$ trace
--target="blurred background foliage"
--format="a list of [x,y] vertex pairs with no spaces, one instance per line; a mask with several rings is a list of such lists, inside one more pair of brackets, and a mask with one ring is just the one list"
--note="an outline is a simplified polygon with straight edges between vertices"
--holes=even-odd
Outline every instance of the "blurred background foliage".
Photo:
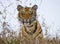
[[[0,30],[3,30],[0,32],[0,44],[20,44],[20,42],[22,42],[22,37],[21,37],[21,30],[20,30],[21,25],[18,25],[17,28],[18,31],[16,32],[16,31],[14,31],[15,29],[14,28],[16,27],[14,26],[14,28],[13,27],[12,28],[8,21],[7,21],[7,17],[8,15],[12,15],[10,17],[13,17],[13,19],[19,19],[16,17],[17,15],[16,14],[19,12],[16,13],[17,10],[16,10],[16,7],[17,7],[19,1],[19,3],[22,3],[23,0],[15,0],[15,2],[14,2],[10,0],[8,1],[6,0],[6,3],[8,2],[9,4],[6,4],[4,5],[4,3],[2,3],[2,1],[0,0],[0,7],[1,9],[0,9]],[[47,44],[60,44],[60,39],[59,39],[60,35],[58,35],[58,31],[60,31],[60,30],[57,30],[57,32],[56,32],[56,37],[54,37],[52,38],[52,37],[50,37],[52,35],[48,34],[49,33],[48,29],[50,29],[51,27],[47,25],[46,20],[44,17],[42,17],[42,29],[44,29],[45,31],[43,31],[44,32],[44,36],[46,37],[44,39],[45,41],[44,41],[43,44],[44,42],[47,42]],[[10,7],[12,6],[14,8],[14,11],[13,12],[10,12],[8,9]],[[25,2],[24,2],[26,4],[26,2],[27,0],[25,0]],[[12,22],[14,21],[11,22],[14,25]],[[31,2],[30,5],[31,5]],[[16,7],[13,6],[16,6]],[[18,23],[21,24],[21,23]],[[14,5],[13,4],[14,3]],[[15,4],[17,4],[15,5]],[[11,9],[11,10],[13,10]],[[13,15],[13,14],[15,14]],[[16,15],[14,16],[14,15]],[[19,33],[17,34],[17,33]],[[36,0],[35,1],[36,1]],[[16,18],[15,17],[16,17]],[[12,20],[12,19],[11,19]],[[10,21],[10,20],[9,20]],[[14,20],[15,21],[15,20]],[[17,21],[18,22],[18,21]],[[16,24],[17,25],[17,24]],[[60,28],[59,28],[60,29]],[[27,42],[27,41],[26,41]]]

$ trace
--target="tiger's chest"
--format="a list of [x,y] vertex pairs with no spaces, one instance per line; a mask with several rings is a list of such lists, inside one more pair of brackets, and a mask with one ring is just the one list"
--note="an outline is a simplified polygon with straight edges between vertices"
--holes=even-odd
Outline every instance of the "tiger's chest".
[[[33,29],[32,27],[30,31],[28,27],[27,31],[25,26],[22,26],[22,33],[20,34],[22,34],[21,38],[22,36],[22,40],[21,44],[40,44],[40,40],[42,40],[43,36],[42,30],[40,25],[38,21],[36,23],[36,28],[34,27]],[[31,30],[32,30],[32,31],[31,32]],[[32,32],[33,31],[35,32]]]
[[29,39],[33,38],[33,39],[40,35],[40,38],[42,36],[43,38],[42,30],[40,25],[38,21],[37,21],[35,25],[33,27],[25,29],[27,28],[24,26],[22,28],[22,36]]

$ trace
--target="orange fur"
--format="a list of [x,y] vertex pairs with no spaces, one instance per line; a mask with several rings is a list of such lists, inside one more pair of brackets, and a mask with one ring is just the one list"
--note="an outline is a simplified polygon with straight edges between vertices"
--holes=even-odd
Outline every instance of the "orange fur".
[[[22,33],[21,34],[22,34],[22,39],[26,40],[31,42],[32,40],[34,40],[34,43],[39,41],[40,42],[39,40],[42,40],[43,37],[42,29],[41,26],[37,20],[36,17],[37,14],[36,15],[37,5],[35,5],[33,7],[23,7],[21,5],[18,5],[17,9],[18,9],[19,13],[18,13],[18,16],[19,18],[22,19],[22,22],[24,22],[25,19],[27,23],[27,20],[31,21],[31,23],[29,22],[28,23],[25,24],[25,23],[23,23],[23,26],[22,26]],[[36,19],[32,21],[32,19]],[[26,42],[26,44],[29,44]],[[30,23],[29,25],[28,23]],[[38,44],[40,44],[39,42]],[[33,17],[34,16],[34,18]],[[38,39],[38,41],[37,40]],[[28,24],[28,25],[27,24]],[[31,25],[32,25],[32,26]],[[30,43],[31,44],[31,43]],[[33,43],[32,43],[33,44]]]

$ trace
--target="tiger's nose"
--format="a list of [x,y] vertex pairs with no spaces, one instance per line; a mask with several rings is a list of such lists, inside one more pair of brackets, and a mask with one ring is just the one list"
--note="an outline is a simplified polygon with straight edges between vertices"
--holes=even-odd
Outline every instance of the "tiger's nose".
[[27,23],[30,21],[26,19],[25,18],[24,22]]
[[31,20],[26,20],[26,23],[31,24]]
[[27,22],[28,23],[29,23],[29,19],[25,21]]
[[29,26],[31,23],[30,19],[28,22]]

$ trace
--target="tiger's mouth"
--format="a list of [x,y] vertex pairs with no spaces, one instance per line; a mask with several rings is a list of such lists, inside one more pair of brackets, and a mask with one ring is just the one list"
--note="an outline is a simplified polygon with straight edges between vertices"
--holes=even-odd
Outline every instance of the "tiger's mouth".
[[30,24],[37,19],[30,19],[32,20],[27,19],[29,20],[24,20],[24,23]]
[[36,19],[33,19],[29,20],[24,20],[24,25],[26,25],[28,27],[32,27],[33,26],[33,22],[37,20]]

